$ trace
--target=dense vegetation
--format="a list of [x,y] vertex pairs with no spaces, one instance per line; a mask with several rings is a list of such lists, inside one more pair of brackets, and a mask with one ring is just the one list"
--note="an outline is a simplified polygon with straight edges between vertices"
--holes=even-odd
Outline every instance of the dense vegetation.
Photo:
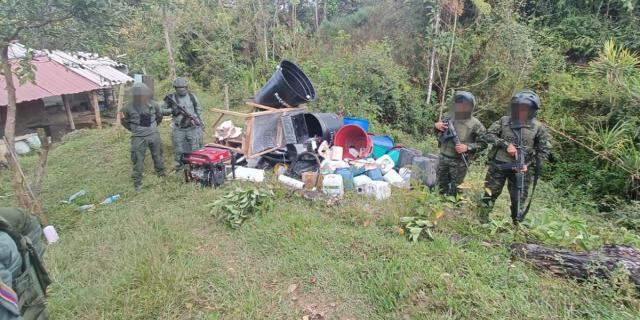
[[639,6],[635,0],[440,0],[377,1],[361,0],[334,0],[312,1],[291,0],[189,1],[166,0],[161,1],[98,1],[88,8],[100,13],[108,5],[115,11],[110,23],[102,21],[97,26],[78,20],[26,35],[24,40],[36,46],[88,49],[122,57],[133,71],[153,75],[166,86],[172,73],[167,57],[166,39],[170,42],[178,74],[188,76],[196,84],[221,100],[224,85],[229,85],[233,104],[239,104],[258,90],[281,59],[290,59],[303,65],[318,88],[319,97],[313,108],[357,116],[366,116],[384,126],[418,135],[426,134],[439,113],[440,103],[454,89],[469,89],[481,99],[478,116],[488,124],[505,113],[508,97],[520,88],[533,88],[542,95],[544,106],[540,117],[555,133],[555,161],[545,175],[562,189],[588,194],[605,208],[623,200],[638,199],[640,193],[639,112],[640,98],[640,51]]
[[[215,201],[230,192],[251,194],[253,187],[238,183],[211,191],[184,184],[179,176],[145,178],[146,188],[134,195],[129,183],[128,136],[123,130],[79,131],[52,151],[41,199],[63,239],[46,256],[55,279],[48,302],[56,319],[292,318],[323,313],[329,318],[426,318],[637,319],[640,312],[636,293],[622,277],[606,282],[595,280],[582,283],[562,280],[510,259],[507,246],[515,241],[530,241],[588,251],[608,242],[640,246],[640,210],[636,201],[640,192],[640,10],[635,0],[348,0],[238,0],[230,1],[60,0],[60,13],[49,10],[48,0],[3,1],[20,15],[0,10],[0,35],[13,34],[12,25],[36,19],[45,11],[61,19],[21,30],[18,40],[34,47],[91,50],[126,61],[132,72],[155,76],[157,96],[169,91],[172,71],[165,40],[171,44],[177,74],[189,76],[194,91],[208,107],[223,103],[223,87],[229,86],[234,107],[258,91],[281,59],[290,59],[301,65],[317,86],[318,98],[312,108],[372,119],[374,131],[393,134],[400,142],[432,153],[435,149],[430,130],[451,90],[466,89],[479,96],[478,116],[488,125],[506,112],[508,99],[518,88],[533,88],[541,94],[544,104],[539,116],[553,132],[555,161],[548,165],[524,234],[514,232],[506,215],[508,204],[504,196],[497,202],[493,224],[482,227],[475,222],[475,206],[482,191],[483,164],[477,163],[471,168],[464,199],[444,199],[426,190],[395,191],[392,200],[381,202],[350,196],[338,207],[310,203],[277,187],[272,178],[260,188],[273,189],[274,199],[267,212],[242,213],[242,226],[234,231],[215,220],[240,221],[235,212],[215,212]],[[407,216],[427,216],[444,216],[432,230],[432,240],[409,244],[397,229]],[[95,203],[110,194],[122,193],[121,201],[89,213],[59,202],[83,187],[90,194],[78,204]],[[8,176],[0,176],[0,205],[9,205],[14,195]],[[22,158],[27,171],[37,159]],[[168,127],[161,128],[164,141],[170,141]]]

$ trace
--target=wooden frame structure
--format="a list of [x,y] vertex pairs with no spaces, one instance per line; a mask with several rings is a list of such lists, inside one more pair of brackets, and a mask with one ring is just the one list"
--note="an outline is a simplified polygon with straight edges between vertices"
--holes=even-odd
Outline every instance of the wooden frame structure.
[[[268,115],[274,115],[279,114],[283,116],[293,112],[299,112],[307,110],[305,105],[294,108],[282,108],[280,109],[261,105],[251,101],[245,103],[252,108],[250,112],[246,113],[216,108],[210,110],[216,114],[220,114],[211,126],[215,129],[225,116],[230,116],[242,118],[245,120],[243,136],[236,139],[226,139],[225,144],[215,143],[211,143],[207,145],[229,149],[233,151],[244,155],[248,160],[274,151],[284,147],[284,145],[280,145],[264,150],[252,150],[252,146],[255,121],[256,117]],[[283,141],[283,129],[280,123],[277,128],[277,134],[276,141]]]

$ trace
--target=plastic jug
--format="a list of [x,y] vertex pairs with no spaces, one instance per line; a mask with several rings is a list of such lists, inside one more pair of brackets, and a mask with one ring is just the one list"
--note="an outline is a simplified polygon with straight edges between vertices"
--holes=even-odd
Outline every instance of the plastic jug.
[[343,168],[336,170],[336,174],[338,174],[342,176],[343,182],[343,186],[345,191],[349,191],[354,189],[354,185],[353,181],[354,177],[353,178],[353,173],[350,168]]
[[391,189],[389,183],[388,183],[384,181],[374,181],[366,185],[366,194],[374,197],[378,200],[383,200],[389,198],[391,195]]
[[374,168],[376,169],[368,170],[366,173],[366,175],[370,178],[375,181],[382,181],[383,179],[383,175],[382,171],[378,168]]
[[364,175],[359,175],[361,176],[355,176],[353,180],[355,189],[357,193],[362,194],[366,193],[366,187],[369,183],[374,182],[368,176]]
[[395,165],[395,163],[392,158],[388,155],[384,155],[382,156],[376,160],[376,162],[384,175],[393,169]]
[[403,188],[404,186],[404,180],[400,174],[394,170],[391,170],[385,174],[384,177],[384,181],[385,181],[394,186],[399,188]]
[[329,174],[324,176],[323,185],[323,193],[324,193],[330,196],[337,197],[341,198],[344,193],[344,189],[342,176],[338,174]]

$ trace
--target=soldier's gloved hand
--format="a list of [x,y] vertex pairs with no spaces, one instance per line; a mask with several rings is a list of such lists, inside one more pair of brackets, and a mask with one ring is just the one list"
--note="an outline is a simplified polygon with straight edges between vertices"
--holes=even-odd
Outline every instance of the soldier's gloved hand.
[[459,144],[455,146],[455,149],[457,153],[462,154],[468,152],[468,145],[464,144]]
[[507,151],[510,156],[514,158],[518,157],[517,156],[517,151],[516,147],[512,144],[509,144],[507,148]]
[[443,132],[447,130],[448,129],[448,125],[445,123],[441,121],[440,121],[435,124],[435,128],[439,131]]

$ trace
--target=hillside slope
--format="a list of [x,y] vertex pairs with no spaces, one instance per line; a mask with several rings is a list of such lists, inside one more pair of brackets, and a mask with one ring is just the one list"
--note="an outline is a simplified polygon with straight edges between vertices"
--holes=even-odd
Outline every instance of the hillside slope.
[[[525,240],[502,226],[508,204],[502,198],[494,211],[498,222],[491,227],[481,227],[475,220],[472,203],[464,202],[449,209],[435,231],[435,240],[411,243],[398,234],[399,217],[413,214],[417,197],[426,197],[424,192],[395,190],[392,200],[381,202],[352,195],[336,208],[309,202],[270,183],[263,186],[274,188],[277,198],[272,212],[249,220],[238,230],[231,230],[211,217],[207,205],[234,188],[254,185],[233,182],[218,190],[205,190],[182,183],[180,174],[156,179],[148,162],[144,189],[138,194],[131,188],[127,133],[116,129],[81,131],[52,151],[42,197],[61,238],[60,242],[50,247],[45,258],[55,281],[50,290],[49,305],[53,319],[299,319],[306,315],[337,319],[576,319],[638,319],[638,302],[620,290],[599,282],[581,284],[537,272],[524,263],[510,260],[508,243]],[[541,239],[547,243],[576,246],[578,232],[592,238],[585,245],[592,246],[605,242],[638,242],[636,237],[588,215],[589,208],[559,196],[557,191],[543,183],[532,214],[535,231],[546,226],[553,232],[558,231],[548,221],[566,222],[566,232],[559,238]],[[80,212],[75,205],[59,203],[83,187],[89,195],[83,202],[96,202],[111,194],[119,193],[123,196],[117,203],[100,207],[94,212]],[[482,167],[474,167],[470,177],[469,197],[473,199],[481,192]],[[0,205],[7,205],[11,199],[5,170],[3,174]],[[25,158],[25,166],[29,168],[35,159]],[[165,155],[167,166],[171,156],[167,146]],[[169,142],[167,128],[163,128],[164,140]]]

